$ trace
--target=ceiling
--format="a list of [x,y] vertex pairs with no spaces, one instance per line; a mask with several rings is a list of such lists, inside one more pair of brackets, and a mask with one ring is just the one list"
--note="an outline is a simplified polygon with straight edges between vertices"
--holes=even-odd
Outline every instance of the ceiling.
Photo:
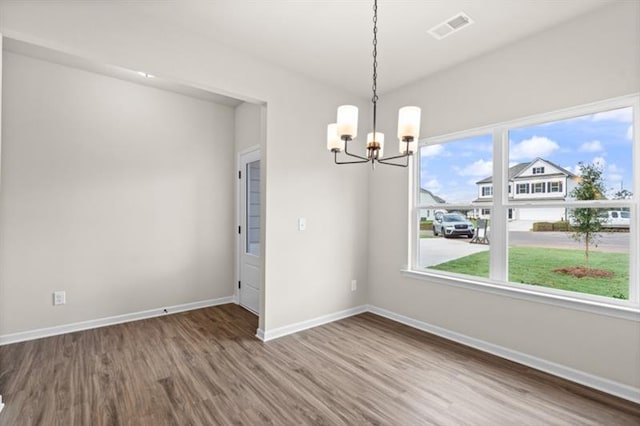
[[[127,8],[128,13],[139,13],[172,26],[180,26],[216,40],[220,43],[340,88],[365,96],[371,95],[372,0],[181,0],[113,1],[112,6]],[[615,1],[611,0],[378,0],[378,91],[383,93],[518,40]],[[474,24],[439,41],[428,35],[428,29],[463,11],[474,20]]]

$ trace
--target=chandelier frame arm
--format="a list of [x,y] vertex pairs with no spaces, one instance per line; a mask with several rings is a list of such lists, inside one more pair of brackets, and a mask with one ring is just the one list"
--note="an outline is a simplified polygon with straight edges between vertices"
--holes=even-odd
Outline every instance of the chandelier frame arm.
[[[378,158],[378,162],[382,164],[396,166],[405,168],[409,166],[409,157],[412,157],[413,153],[408,153],[386,158]],[[406,158],[406,160],[404,164],[397,163],[388,161],[391,160],[398,159],[401,158]]]
[[369,158],[368,157],[360,156],[360,155],[348,152],[348,148],[349,142],[353,140],[351,137],[343,137],[344,143],[344,153],[349,156],[363,160],[365,160],[361,162],[368,162]]
[[352,164],[365,163],[370,161],[369,159],[365,159],[356,155],[350,154],[349,155],[361,159],[354,161],[339,161],[337,157],[338,151],[334,149],[334,160],[335,164],[341,165],[342,164]]

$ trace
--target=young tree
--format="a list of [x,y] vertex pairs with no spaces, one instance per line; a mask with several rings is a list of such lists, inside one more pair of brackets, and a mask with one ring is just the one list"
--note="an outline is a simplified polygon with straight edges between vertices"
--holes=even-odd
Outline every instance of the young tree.
[[[607,219],[599,214],[604,210],[602,209],[588,208],[577,208],[570,211],[572,226],[574,231],[571,237],[579,242],[584,242],[585,246],[585,259],[587,267],[589,266],[589,249],[591,245],[595,245],[601,236],[600,233],[603,224]],[[605,188],[605,184],[602,175],[603,171],[600,165],[596,163],[592,164],[579,162],[579,166],[581,171],[579,183],[568,195],[577,200],[595,200],[604,198]]]

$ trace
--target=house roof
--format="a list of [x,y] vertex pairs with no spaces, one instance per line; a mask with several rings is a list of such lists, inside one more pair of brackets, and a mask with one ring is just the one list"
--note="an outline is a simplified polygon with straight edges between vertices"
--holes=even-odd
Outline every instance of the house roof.
[[421,192],[425,193],[432,197],[437,203],[446,203],[446,201],[440,197],[437,196],[427,189],[421,188]]
[[[525,163],[520,163],[513,166],[509,168],[509,173],[508,177],[509,181],[513,180],[531,165],[540,160],[559,170],[562,174],[571,177],[576,177],[576,175],[548,160],[544,159],[538,157],[532,161]],[[488,183],[492,183],[492,175],[475,183],[477,184]],[[556,173],[554,174],[546,174],[542,176],[548,176],[559,175]]]
[[[521,173],[531,162],[527,163],[520,163],[513,166],[509,168],[509,180],[511,180],[517,175]],[[475,183],[478,183],[476,184],[487,183],[491,183],[492,181],[492,176],[483,179]]]

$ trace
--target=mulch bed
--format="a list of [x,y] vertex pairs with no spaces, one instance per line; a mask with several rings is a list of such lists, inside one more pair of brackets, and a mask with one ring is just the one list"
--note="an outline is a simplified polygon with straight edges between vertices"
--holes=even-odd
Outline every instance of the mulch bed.
[[569,275],[579,278],[587,277],[596,278],[608,278],[613,277],[614,273],[610,271],[600,269],[596,269],[583,267],[566,267],[562,268],[554,269],[553,272]]

